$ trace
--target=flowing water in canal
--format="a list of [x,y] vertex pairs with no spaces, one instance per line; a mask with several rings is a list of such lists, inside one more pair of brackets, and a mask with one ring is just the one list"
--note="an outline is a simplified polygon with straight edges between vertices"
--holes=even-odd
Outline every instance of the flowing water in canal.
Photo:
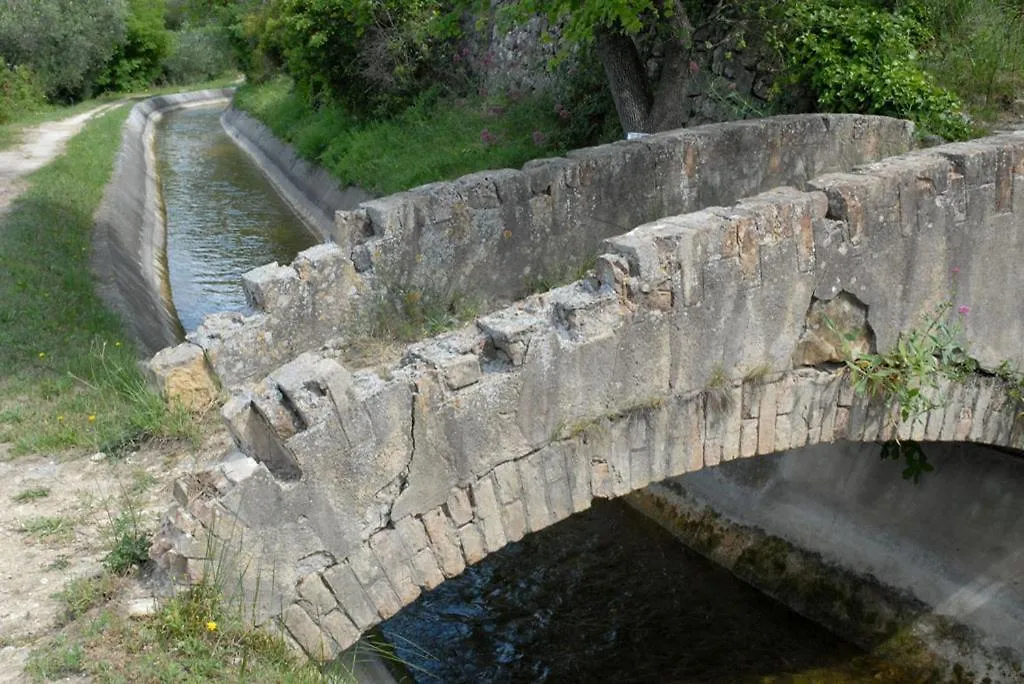
[[734,577],[727,571],[688,549],[662,528],[620,502],[595,500],[593,508],[508,546],[430,592],[382,625],[381,634],[396,647],[397,658],[408,665],[399,680],[428,683],[571,682],[703,683],[714,684],[780,682],[907,682],[902,673],[892,677],[892,664],[868,655]]
[[219,123],[222,106],[178,109],[166,114],[158,125],[156,137],[157,155],[167,219],[167,261],[172,298],[182,325],[186,332],[194,331],[206,314],[221,311],[248,311],[239,276],[251,268],[271,262],[290,263],[298,252],[319,242],[289,208],[246,154],[233,143]]
[[[381,631],[396,647],[398,657],[410,665],[406,681],[431,682],[831,682],[874,681],[876,672],[857,672],[859,651],[745,584],[683,546],[661,528],[620,503],[595,501],[594,508],[509,546],[426,595],[382,626]],[[248,269],[272,261],[289,264],[297,252],[316,242],[247,157],[220,128],[218,107],[182,109],[166,115],[158,128],[157,148],[168,223],[167,255],[173,299],[184,328],[191,332],[208,312],[247,309],[238,276]]]

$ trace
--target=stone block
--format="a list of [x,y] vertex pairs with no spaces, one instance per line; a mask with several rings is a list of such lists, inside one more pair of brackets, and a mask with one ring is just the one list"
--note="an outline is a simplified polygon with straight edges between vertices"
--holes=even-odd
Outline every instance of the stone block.
[[524,537],[528,530],[525,506],[522,501],[517,500],[501,506],[501,513],[502,523],[506,538],[510,542],[515,542],[519,541]]
[[759,425],[758,430],[758,453],[764,455],[772,453],[776,450],[776,420],[777,416],[776,405],[779,390],[778,383],[768,383],[764,387],[758,412]]
[[591,470],[589,458],[582,453],[579,446],[572,442],[572,447],[566,455],[566,464],[569,487],[573,511],[578,512],[588,509],[591,505],[593,497],[591,487]]
[[319,662],[325,662],[333,659],[339,652],[338,646],[331,637],[324,634],[314,621],[300,606],[292,604],[285,609],[282,614],[282,621],[285,628],[309,657]]
[[380,617],[375,606],[371,602],[349,565],[345,562],[334,566],[324,571],[323,578],[337,599],[341,607],[359,630],[364,631],[379,623]]
[[447,386],[454,391],[470,385],[479,381],[482,375],[479,357],[474,354],[463,354],[455,358],[443,366],[442,370]]
[[302,284],[296,271],[290,267],[271,263],[253,269],[242,275],[242,285],[248,303],[254,310],[270,313],[286,313],[292,310],[302,311]]
[[339,606],[333,594],[324,583],[319,573],[313,573],[301,579],[297,586],[298,595],[310,605],[311,615],[322,616],[327,614]]
[[438,508],[423,514],[423,522],[433,550],[442,571],[447,577],[453,577],[462,573],[466,566],[457,532],[451,521],[445,514],[442,509]]
[[459,538],[467,564],[472,565],[485,558],[488,552],[483,534],[475,523],[469,523],[462,526],[458,529]]
[[203,348],[190,343],[183,343],[176,346],[162,349],[145,365],[159,392],[166,400],[178,403],[189,411],[203,411],[214,405],[218,398],[219,386],[212,369],[208,366]]
[[742,420],[739,451],[740,458],[748,458],[757,455],[758,435],[758,427],[759,421],[754,418]]
[[361,635],[361,631],[340,611],[336,610],[320,618],[321,629],[337,644],[339,651],[344,651],[356,643]]
[[526,516],[530,531],[538,531],[548,526],[551,521],[551,514],[548,504],[542,451],[533,455],[519,460],[517,464],[523,489],[523,499],[526,510]]
[[444,576],[432,551],[430,548],[423,548],[414,554],[411,561],[414,581],[423,588],[429,590],[434,588],[444,581]]
[[379,531],[370,537],[369,542],[371,547],[379,560],[380,564],[392,587],[403,605],[407,605],[417,599],[421,593],[419,585],[414,579],[410,564],[410,558],[396,531],[384,529]]
[[470,522],[473,518],[473,507],[468,494],[467,490],[460,488],[454,488],[449,495],[445,505],[447,514],[458,528]]
[[491,553],[496,551],[503,547],[508,541],[505,537],[500,512],[491,476],[486,476],[473,483],[472,488],[475,518],[485,540],[487,551]]
[[493,473],[495,484],[496,495],[499,502],[503,504],[507,504],[522,498],[522,487],[520,483],[519,471],[514,460],[495,466]]

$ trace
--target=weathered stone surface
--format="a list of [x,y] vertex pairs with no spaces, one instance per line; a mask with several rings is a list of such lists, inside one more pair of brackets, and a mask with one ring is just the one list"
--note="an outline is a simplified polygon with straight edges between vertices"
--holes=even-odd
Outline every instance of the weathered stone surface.
[[794,355],[794,365],[814,366],[829,362],[839,363],[852,356],[873,352],[874,334],[867,320],[868,307],[855,296],[847,292],[842,292],[828,301],[814,299],[807,316],[806,328],[801,337]]
[[220,387],[207,363],[203,349],[195,344],[183,343],[173,347],[165,348],[156,354],[145,366],[154,380],[158,390],[167,400],[177,402],[190,411],[204,411],[216,403]]
[[[973,302],[970,314],[960,314],[972,343],[978,334],[979,358],[1020,360],[1021,318],[1001,301],[974,304],[999,283],[1012,303],[1024,296],[986,263],[1024,246],[999,175],[978,159],[1018,158],[1002,142],[984,142],[985,151],[948,161],[928,152],[813,181],[822,191],[774,190],[733,205],[652,221],[605,242],[606,255],[598,277],[531,297],[451,334],[411,346],[400,362],[372,371],[349,372],[334,361],[335,348],[297,357],[229,402],[223,413],[245,457],[216,470],[203,497],[188,484],[178,487],[178,524],[196,535],[230,510],[256,545],[286,560],[275,588],[289,602],[330,615],[331,603],[298,581],[321,570],[336,596],[345,580],[331,580],[335,567],[350,568],[356,599],[338,598],[342,611],[358,629],[393,613],[430,587],[507,544],[589,506],[593,497],[618,497],[666,477],[709,467],[725,470],[729,460],[837,440],[969,439],[1009,446],[1024,435],[1014,409],[997,390],[942,388],[951,403],[913,425],[897,426],[885,401],[855,393],[835,353],[847,353],[835,339],[824,357],[793,359],[808,334],[845,310],[882,352],[947,296]],[[607,152],[616,167],[644,173],[640,145],[586,152],[521,184],[515,172],[485,173],[456,184],[427,187],[367,208],[375,240],[391,240],[430,215],[483,237],[501,237],[502,204],[550,182],[551,215],[571,211],[560,202],[590,174],[595,184],[609,172],[598,163]],[[679,131],[674,139],[694,157],[666,169],[696,194],[716,191],[696,178],[698,162],[718,148],[699,134]],[[336,257],[328,250],[306,256],[291,270],[307,285],[325,274]],[[200,560],[183,537],[168,536],[154,545],[172,562]],[[464,362],[470,367],[465,383],[446,371]],[[959,268],[956,289],[948,284],[954,254]],[[440,249],[443,227],[425,245]]]
[[380,617],[361,586],[351,568],[347,563],[343,563],[326,570],[323,575],[324,580],[338,599],[343,610],[361,631],[368,629],[379,622]]
[[339,650],[337,643],[320,629],[316,622],[298,605],[292,605],[285,608],[282,614],[283,624],[290,634],[309,657],[321,662],[331,660],[338,654]]
[[458,576],[465,568],[465,559],[463,558],[461,546],[457,532],[451,521],[441,509],[435,509],[423,514],[423,522],[431,543],[432,548],[439,563],[439,567],[447,577]]

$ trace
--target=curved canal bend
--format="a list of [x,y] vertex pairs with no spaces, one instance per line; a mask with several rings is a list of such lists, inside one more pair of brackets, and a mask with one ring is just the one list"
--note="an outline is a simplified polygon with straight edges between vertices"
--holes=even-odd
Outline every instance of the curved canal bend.
[[[873,681],[882,666],[864,658],[859,650],[767,597],[685,547],[665,531],[619,502],[596,503],[593,509],[511,545],[434,590],[380,627],[409,669],[399,679],[418,682],[621,681],[724,682],[800,681]],[[208,106],[169,111],[159,124],[156,143],[167,218],[167,262],[173,300],[184,330],[193,331],[208,312],[247,310],[239,275],[267,262],[289,263],[299,251],[319,241],[295,216],[251,160],[224,132],[218,119],[223,107]]]

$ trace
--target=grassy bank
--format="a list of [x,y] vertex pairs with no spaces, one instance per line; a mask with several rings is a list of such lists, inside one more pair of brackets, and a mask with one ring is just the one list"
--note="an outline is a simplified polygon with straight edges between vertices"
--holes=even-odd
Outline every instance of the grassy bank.
[[15,454],[73,448],[118,451],[148,438],[189,436],[193,431],[191,416],[181,410],[168,409],[160,398],[147,389],[136,364],[136,352],[125,339],[119,319],[105,307],[95,293],[89,264],[92,217],[110,175],[120,140],[121,126],[130,109],[125,105],[93,121],[69,143],[66,154],[28,178],[30,187],[0,220],[0,442],[13,442]]
[[263,84],[242,86],[235,98],[236,106],[254,115],[271,129],[276,136],[294,145],[301,156],[328,169],[338,180],[384,195],[434,181],[450,179],[479,170],[518,167],[533,158],[561,155],[564,117],[550,98],[531,99],[523,96],[492,98],[479,97],[448,99],[427,96],[392,120],[358,121],[336,105],[313,110],[293,92],[291,80],[281,77]]

